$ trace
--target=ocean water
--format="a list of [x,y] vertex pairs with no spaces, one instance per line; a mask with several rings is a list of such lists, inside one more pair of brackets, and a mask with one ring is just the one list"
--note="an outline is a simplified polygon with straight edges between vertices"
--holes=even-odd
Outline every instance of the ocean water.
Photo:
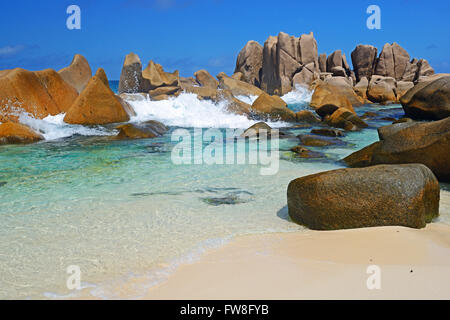
[[[45,299],[78,297],[81,293],[102,299],[121,298],[121,286],[134,278],[146,279],[128,291],[128,298],[139,298],[152,286],[164,280],[181,264],[193,261],[206,249],[223,245],[235,236],[247,234],[296,231],[304,229],[288,220],[286,206],[286,189],[289,181],[300,176],[341,167],[340,159],[378,139],[376,128],[391,122],[380,120],[369,121],[370,127],[362,131],[349,133],[342,140],[346,144],[324,148],[311,148],[326,154],[326,159],[296,159],[288,150],[299,143],[294,135],[310,132],[311,128],[293,128],[282,122],[269,123],[293,138],[279,140],[280,150],[279,169],[277,175],[260,175],[261,164],[236,165],[174,164],[170,155],[177,142],[171,140],[171,133],[180,128],[188,130],[192,136],[199,136],[207,128],[217,128],[224,134],[228,128],[247,128],[256,122],[244,117],[228,113],[225,105],[201,101],[191,94],[183,94],[173,100],[155,102],[144,99],[130,102],[138,115],[130,120],[135,123],[153,119],[164,122],[171,129],[164,136],[154,139],[120,141],[111,137],[118,132],[111,126],[98,126],[86,127],[64,124],[62,114],[38,120],[23,114],[20,120],[43,133],[46,140],[32,145],[0,146],[0,298],[22,298]],[[303,90],[298,90],[283,97],[294,110],[307,108],[311,94]],[[396,117],[403,113],[400,106],[363,106],[356,111],[361,114],[369,110]],[[68,266],[80,267],[82,291],[67,289]],[[194,145],[200,156],[208,143]],[[256,97],[239,97],[250,102]],[[248,141],[246,153],[253,147]],[[448,216],[439,218],[446,224]],[[232,142],[224,138],[225,146]]]

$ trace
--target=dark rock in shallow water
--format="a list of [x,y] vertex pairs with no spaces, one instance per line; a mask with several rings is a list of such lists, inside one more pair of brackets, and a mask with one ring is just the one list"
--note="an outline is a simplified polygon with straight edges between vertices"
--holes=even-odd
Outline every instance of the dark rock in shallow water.
[[417,228],[422,228],[434,218],[439,215],[439,184],[434,175],[426,166],[419,164],[404,164],[400,165],[381,165],[365,168],[341,169],[324,172],[299,178],[290,182],[287,193],[289,215],[292,220],[309,228],[319,230],[329,230],[396,225]]
[[304,147],[300,146],[296,146],[292,148],[291,147],[291,151],[297,154],[296,155],[296,156],[302,158],[324,158],[325,156],[325,155],[319,152],[312,151]]
[[410,118],[408,118],[404,117],[394,121],[393,122],[392,124],[395,124],[408,122],[412,122],[415,121]]
[[374,112],[369,111],[367,112],[366,112],[359,118],[363,119],[374,118],[379,116],[378,114]]
[[334,137],[341,137],[345,135],[343,131],[335,129],[323,128],[319,129],[312,129],[311,132],[313,134],[325,136]]
[[126,124],[115,127],[120,131],[116,138],[123,139],[137,139],[154,138],[159,136],[163,134],[167,131],[167,127],[163,124],[157,121],[150,120],[152,121],[148,121],[141,125],[130,124]]
[[[251,201],[250,197],[247,196],[252,194],[250,192],[242,191],[233,191],[235,192],[230,192],[225,195],[226,196],[220,197],[205,197],[200,199],[207,204],[214,206],[227,205],[232,205],[244,203]],[[243,195],[247,195],[246,197]]]
[[7,184],[8,183],[4,181],[0,181],[0,187],[1,187]]
[[299,139],[301,144],[306,146],[323,147],[335,145],[344,145],[345,143],[339,139],[315,135],[297,135],[298,139]]
[[411,122],[406,122],[382,127],[378,129],[380,140],[348,156],[344,160],[350,167],[361,167],[382,164],[421,163],[429,167],[440,181],[450,182],[450,117],[442,120],[427,123]]

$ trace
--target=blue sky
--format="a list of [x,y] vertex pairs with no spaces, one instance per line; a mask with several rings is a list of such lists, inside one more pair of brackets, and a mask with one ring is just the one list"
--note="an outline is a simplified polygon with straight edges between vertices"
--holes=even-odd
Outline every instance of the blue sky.
[[[162,64],[166,71],[178,69],[183,76],[191,76],[196,70],[205,68],[215,75],[222,71],[231,74],[234,70],[236,56],[248,40],[255,40],[263,44],[269,35],[275,35],[282,31],[298,36],[313,31],[319,46],[319,52],[329,54],[337,49],[342,49],[350,60],[350,53],[357,44],[371,44],[381,49],[384,43],[396,41],[410,53],[411,57],[426,58],[437,72],[450,72],[450,0],[429,0],[311,1],[296,0],[292,1],[196,0],[38,0],[17,0],[0,2],[0,69],[19,67],[32,70],[48,68],[60,69],[71,62],[73,54],[80,53],[86,57],[94,70],[102,66],[111,80],[119,78],[124,58],[127,53],[136,52],[145,66],[150,59]],[[67,7],[76,3],[81,9],[81,30],[70,30],[66,29]],[[366,26],[367,15],[366,10],[371,3],[381,7],[381,30],[369,30]]]

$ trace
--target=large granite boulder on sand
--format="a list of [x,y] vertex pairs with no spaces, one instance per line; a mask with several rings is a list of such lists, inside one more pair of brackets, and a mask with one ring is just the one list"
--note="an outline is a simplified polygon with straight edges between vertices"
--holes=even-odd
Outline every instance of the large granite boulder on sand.
[[131,53],[126,56],[123,66],[120,78],[118,92],[119,94],[124,93],[129,93],[148,92],[150,89],[149,80],[142,78],[142,64],[139,56],[133,53]]
[[402,226],[414,228],[422,228],[434,218],[439,215],[439,204],[440,190],[438,181],[430,169],[420,164],[405,164],[401,165],[381,165],[365,168],[356,168],[332,170],[299,178],[290,182],[287,192],[288,212],[293,221],[312,229],[319,230],[331,230],[383,226]]
[[389,125],[378,129],[380,140],[348,156],[344,160],[350,167],[362,167],[380,164],[421,163],[429,167],[440,181],[450,182],[450,117],[441,120],[427,123],[411,122],[407,122]]
[[33,72],[17,68],[12,70],[5,70],[0,73],[0,122],[5,122],[10,121],[17,122],[20,112],[26,112],[35,117],[41,119],[51,115],[55,115],[68,110],[79,94],[73,87],[63,80],[61,76],[55,71],[50,69]]
[[130,106],[110,89],[106,75],[103,69],[100,68],[94,77],[92,77],[85,89],[82,91],[66,114],[64,120],[67,123],[72,124],[91,125],[124,122],[128,121],[130,118],[129,114],[132,110]]
[[251,107],[254,117],[259,119],[266,120],[278,121],[278,120],[290,122],[296,122],[296,115],[293,111],[288,108],[286,103],[280,97],[275,95],[271,96],[263,92],[254,102]]
[[260,86],[263,54],[263,48],[258,42],[254,41],[249,41],[240,52],[237,58],[236,65],[234,73],[236,74],[240,72],[242,74],[240,80],[251,84],[258,87]]
[[63,79],[80,93],[86,86],[92,76],[92,71],[90,67],[88,62],[85,57],[79,54],[76,54],[71,62],[70,66],[64,68],[58,71],[58,72]]
[[400,101],[405,112],[406,116],[416,119],[424,119],[439,120],[450,116],[450,76],[445,76],[433,81],[419,83],[404,94],[400,100]]
[[33,143],[44,139],[44,137],[23,124],[10,122],[0,123],[0,145],[5,144],[16,144]]

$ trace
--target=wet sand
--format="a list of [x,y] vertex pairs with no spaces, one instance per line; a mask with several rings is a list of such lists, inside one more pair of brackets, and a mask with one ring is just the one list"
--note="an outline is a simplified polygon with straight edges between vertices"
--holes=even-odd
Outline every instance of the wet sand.
[[[292,233],[255,235],[240,237],[223,247],[210,251],[195,263],[182,266],[163,283],[149,290],[146,299],[450,299],[450,225],[438,221],[450,215],[450,192],[441,190],[440,209],[440,219],[422,229],[414,229],[403,227],[382,227],[332,231],[305,231]],[[367,282],[373,273],[368,274],[368,267],[373,265],[380,266],[380,289],[368,289]]]

